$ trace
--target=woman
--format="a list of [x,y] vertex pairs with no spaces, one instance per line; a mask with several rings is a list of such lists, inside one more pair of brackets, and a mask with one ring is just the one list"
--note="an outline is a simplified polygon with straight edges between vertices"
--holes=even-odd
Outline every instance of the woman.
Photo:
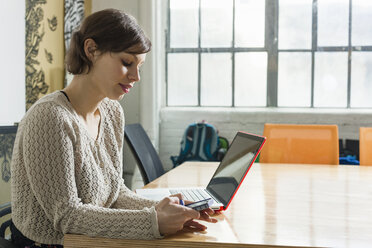
[[124,184],[122,177],[122,155],[124,120],[122,108],[118,102],[133,86],[140,79],[139,68],[145,62],[146,53],[150,51],[151,44],[133,17],[115,9],[107,9],[88,16],[83,22],[78,32],[74,32],[66,59],[67,70],[74,75],[72,82],[62,91],[52,93],[40,99],[27,113],[19,125],[13,156],[12,167],[12,239],[18,245],[36,247],[51,244],[57,247],[62,247],[64,233],[73,233],[114,238],[151,239],[174,233],[186,226],[199,230],[206,230],[205,226],[193,220],[201,219],[211,222],[217,222],[208,216],[214,212],[210,209],[200,213],[179,204],[180,195],[166,198],[159,202],[142,198],[129,190]]

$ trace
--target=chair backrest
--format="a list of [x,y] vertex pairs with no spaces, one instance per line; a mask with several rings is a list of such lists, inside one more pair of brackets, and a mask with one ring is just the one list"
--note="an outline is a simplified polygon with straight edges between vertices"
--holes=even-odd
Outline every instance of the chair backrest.
[[1,220],[0,231],[0,247],[3,248],[14,248],[18,247],[9,240],[5,238],[5,232],[7,228],[10,228],[11,220],[11,203],[9,202],[5,203],[0,205],[0,217],[2,221]]
[[143,128],[139,123],[127,125],[126,124],[124,132],[125,134],[125,139],[135,158],[145,184],[147,184],[165,173],[163,166],[156,151],[151,142],[148,136]]
[[10,242],[11,241],[4,239],[10,234],[11,212],[11,203],[10,205],[11,197],[11,184],[10,180],[11,176],[11,169],[10,167],[13,148],[17,130],[18,126],[0,126],[0,165],[1,169],[0,174],[0,247],[7,247],[17,247]]
[[0,225],[0,238],[5,238],[5,231],[8,227],[9,228],[11,221],[11,206],[10,202],[6,202],[8,203],[1,204],[0,207],[0,218],[2,219],[4,218],[3,222]]
[[359,144],[360,158],[360,165],[372,165],[372,127],[361,127],[360,130]]
[[339,150],[338,129],[337,125],[307,125],[285,124],[265,124],[263,134],[267,139],[266,143],[261,152],[260,162],[265,163],[290,163],[313,164],[330,164],[339,165]]

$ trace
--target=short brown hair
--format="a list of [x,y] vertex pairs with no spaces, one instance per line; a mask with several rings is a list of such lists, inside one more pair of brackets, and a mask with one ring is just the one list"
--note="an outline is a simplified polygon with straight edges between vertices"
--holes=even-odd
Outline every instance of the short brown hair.
[[66,63],[67,71],[75,75],[77,74],[81,74],[87,69],[88,73],[92,66],[91,60],[86,55],[84,51],[84,43],[86,39],[90,38],[94,40],[97,45],[97,49],[102,53],[109,52],[127,52],[133,54],[140,54],[149,52],[151,49],[151,43],[135,20],[135,18],[121,11],[114,9],[107,9],[93,13],[85,18],[82,23],[79,30],[75,31],[72,36],[69,49],[66,55]]

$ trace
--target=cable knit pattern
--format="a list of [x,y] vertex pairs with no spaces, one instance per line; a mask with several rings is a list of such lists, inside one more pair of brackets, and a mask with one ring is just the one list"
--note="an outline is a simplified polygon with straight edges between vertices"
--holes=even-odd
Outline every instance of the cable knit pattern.
[[155,207],[156,202],[139,197],[125,186],[122,177],[122,153],[124,125],[124,117],[122,109],[118,102],[107,99],[103,100],[99,106],[101,121],[98,137],[95,141],[90,135],[69,102],[61,92],[55,92],[40,99],[27,113],[19,125],[13,153],[12,168],[12,219],[18,229],[28,238],[37,242],[49,244],[63,244],[63,237],[65,233],[72,233],[115,238],[144,239],[160,238]]

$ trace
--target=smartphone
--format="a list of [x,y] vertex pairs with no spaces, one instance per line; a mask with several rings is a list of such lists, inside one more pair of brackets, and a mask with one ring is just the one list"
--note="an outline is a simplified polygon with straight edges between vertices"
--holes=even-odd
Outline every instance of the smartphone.
[[193,209],[197,211],[201,211],[201,210],[209,208],[213,203],[213,199],[211,198],[207,198],[209,199],[205,199],[200,201],[195,202],[185,205],[185,206]]

